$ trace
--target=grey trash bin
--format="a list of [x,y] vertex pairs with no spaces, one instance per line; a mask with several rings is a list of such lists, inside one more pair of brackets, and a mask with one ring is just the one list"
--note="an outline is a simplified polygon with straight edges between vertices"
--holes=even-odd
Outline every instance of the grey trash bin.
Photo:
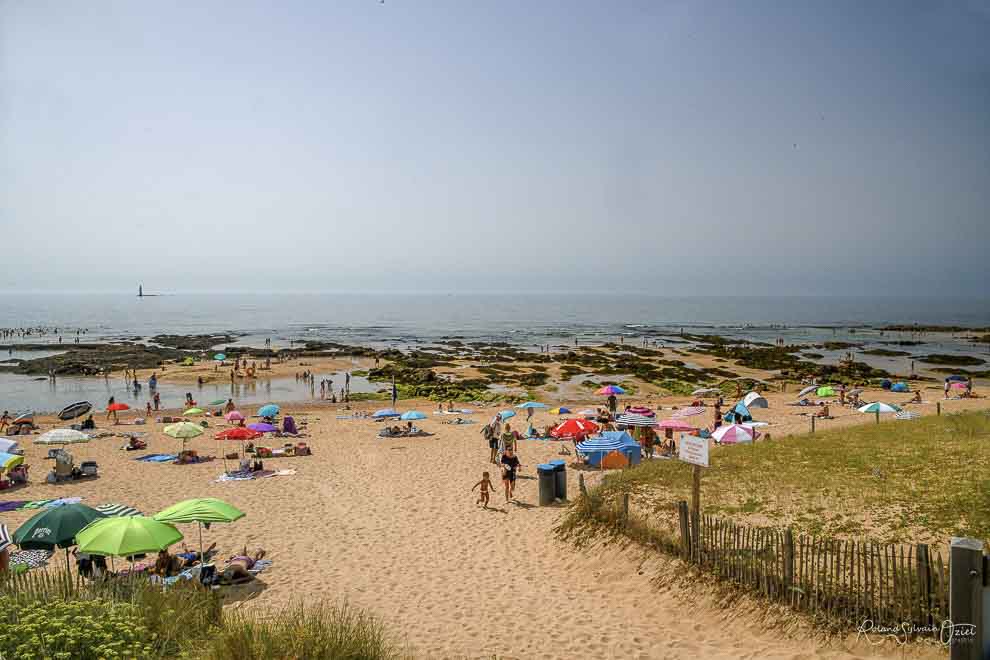
[[537,467],[538,479],[539,501],[539,506],[546,506],[554,503],[555,497],[555,467],[550,464],[539,464]]
[[566,462],[562,459],[551,460],[549,464],[554,466],[555,474],[555,497],[562,500],[567,500],[567,485]]

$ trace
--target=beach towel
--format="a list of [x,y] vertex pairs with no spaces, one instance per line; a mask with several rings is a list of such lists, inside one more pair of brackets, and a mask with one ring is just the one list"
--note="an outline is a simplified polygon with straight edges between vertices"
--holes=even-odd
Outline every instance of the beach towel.
[[0,502],[0,513],[13,511],[17,510],[21,508],[25,505],[29,503],[29,501],[6,501],[4,502]]
[[249,471],[234,471],[221,474],[215,481],[218,483],[232,481],[242,481],[251,480],[255,478],[253,473]]
[[42,499],[28,502],[23,505],[19,510],[32,510],[39,509],[45,506],[49,502],[53,500],[49,499]]
[[30,569],[39,568],[45,566],[52,554],[49,550],[22,550],[11,554],[9,562],[12,567],[16,565],[25,565]]
[[46,508],[55,508],[66,505],[71,504],[76,504],[80,502],[84,498],[80,497],[69,497],[65,498],[61,498],[49,501],[43,506]]
[[172,454],[151,454],[135,458],[134,460],[145,462],[149,462],[162,463],[175,461],[179,456]]
[[255,562],[252,568],[248,570],[248,574],[256,575],[262,572],[266,569],[272,566],[273,563],[272,560],[264,559],[260,559]]

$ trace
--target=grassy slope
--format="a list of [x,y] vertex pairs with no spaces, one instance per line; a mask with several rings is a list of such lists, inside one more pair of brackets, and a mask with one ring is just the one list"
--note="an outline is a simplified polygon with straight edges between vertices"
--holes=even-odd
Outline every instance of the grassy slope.
[[[970,536],[990,542],[990,417],[983,412],[851,427],[751,445],[713,448],[710,468],[704,471],[702,486],[702,507],[705,513],[729,516],[738,521],[767,526],[792,526],[798,531],[848,537],[868,536],[879,541],[946,543],[949,535]],[[672,510],[677,500],[690,499],[691,467],[678,461],[653,460],[636,468],[607,475],[599,491],[607,500],[622,492],[632,492],[635,507],[660,513],[655,519],[674,521]]]

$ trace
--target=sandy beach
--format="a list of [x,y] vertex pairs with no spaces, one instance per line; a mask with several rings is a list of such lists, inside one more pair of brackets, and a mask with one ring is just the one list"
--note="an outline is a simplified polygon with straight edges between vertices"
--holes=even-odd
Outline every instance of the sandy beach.
[[[231,606],[269,609],[300,601],[345,600],[382,616],[393,635],[418,657],[615,658],[857,657],[894,651],[841,640],[824,643],[802,632],[785,635],[750,616],[723,612],[716,601],[677,587],[658,588],[654,582],[684,569],[674,561],[612,546],[580,551],[554,537],[553,528],[563,508],[537,506],[536,464],[558,457],[561,443],[526,439],[519,444],[523,466],[514,503],[506,504],[498,491],[489,510],[477,506],[471,487],[487,469],[501,489],[480,430],[496,407],[463,417],[478,421],[468,425],[442,424],[452,417],[434,415],[435,404],[427,401],[400,401],[401,410],[419,409],[431,415],[417,425],[435,435],[424,438],[379,439],[375,435],[382,425],[369,419],[336,419],[378,405],[356,404],[352,412],[330,404],[286,404],[282,410],[304,424],[313,456],[265,459],[265,468],[294,470],[294,474],[243,482],[215,483],[224,466],[221,460],[195,465],[152,464],[133,460],[135,455],[178,452],[181,443],[162,434],[163,424],[106,426],[98,413],[99,430],[147,432],[148,451],[123,452],[123,437],[107,437],[68,447],[77,460],[97,460],[100,478],[55,485],[45,483],[47,448],[24,442],[31,484],[3,493],[3,501],[82,496],[85,504],[121,503],[151,514],[180,499],[201,496],[221,497],[248,513],[232,525],[216,525],[205,534],[225,558],[244,548],[265,548],[274,563],[253,587],[234,590]],[[800,409],[783,405],[793,394],[769,393],[770,409],[756,411],[776,439],[808,429],[809,421]],[[203,455],[220,455],[212,435],[227,423],[210,417],[208,433],[187,443]],[[873,422],[873,417],[833,405],[835,419],[822,422],[824,427]],[[986,407],[985,399],[945,401],[945,411]],[[12,530],[31,515],[26,511],[3,514],[3,520]],[[935,411],[935,390],[915,409],[928,415]],[[538,410],[533,423],[542,426],[559,418]],[[577,493],[578,470],[570,469],[568,493]],[[661,416],[687,400],[666,398]],[[182,529],[191,547],[197,542],[195,525]],[[53,419],[40,418],[42,430],[55,427]],[[600,477],[600,472],[584,472],[590,484]],[[239,443],[227,443],[227,451],[239,449]],[[869,390],[863,398],[880,398]]]

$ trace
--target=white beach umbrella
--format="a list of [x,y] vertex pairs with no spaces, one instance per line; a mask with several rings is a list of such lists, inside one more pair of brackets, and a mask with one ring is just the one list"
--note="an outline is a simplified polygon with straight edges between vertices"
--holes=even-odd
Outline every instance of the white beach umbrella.
[[82,432],[71,429],[53,429],[43,434],[34,440],[34,444],[45,445],[62,445],[80,443],[85,443],[90,440],[89,436]]

